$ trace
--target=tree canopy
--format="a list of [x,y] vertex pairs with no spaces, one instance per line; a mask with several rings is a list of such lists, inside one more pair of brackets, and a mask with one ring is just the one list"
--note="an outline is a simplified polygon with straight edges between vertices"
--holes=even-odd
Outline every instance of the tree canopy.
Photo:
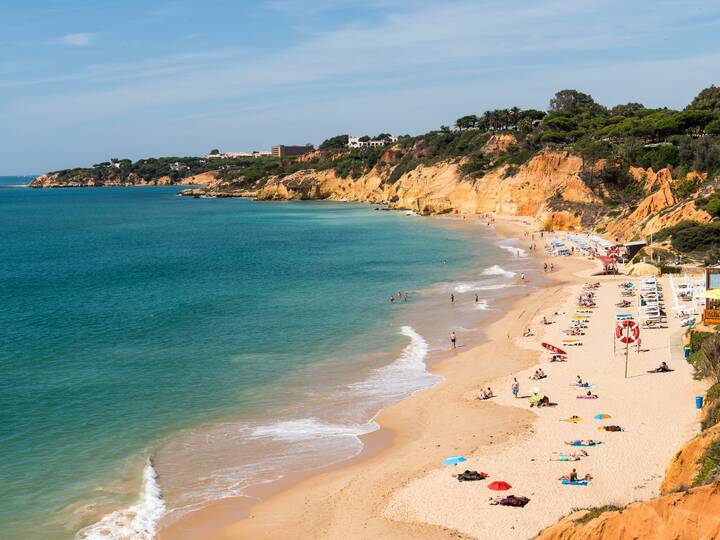
[[715,85],[711,85],[711,86],[700,91],[700,92],[686,108],[686,110],[690,109],[711,111],[716,112],[720,112],[720,87],[716,87]]

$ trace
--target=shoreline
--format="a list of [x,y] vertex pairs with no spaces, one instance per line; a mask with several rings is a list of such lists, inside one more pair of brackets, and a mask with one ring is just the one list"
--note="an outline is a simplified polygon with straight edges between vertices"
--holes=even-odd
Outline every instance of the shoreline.
[[[441,358],[433,358],[436,354],[431,353],[426,360],[427,369],[431,374],[443,376],[442,380],[432,387],[415,392],[399,401],[384,408],[370,421],[378,424],[380,429],[359,436],[364,448],[357,455],[322,468],[288,474],[283,478],[269,484],[254,486],[248,490],[247,496],[230,498],[212,502],[207,506],[182,516],[159,530],[157,538],[161,540],[183,540],[193,538],[216,538],[221,531],[251,517],[256,508],[296,489],[313,480],[337,473],[342,474],[345,470],[364,466],[370,461],[380,458],[407,437],[403,428],[398,428],[384,419],[389,410],[399,407],[408,400],[419,399],[425,394],[446,383],[445,366],[460,356],[465,357],[476,354],[478,349],[492,343],[489,333],[478,328],[473,331],[481,335],[472,337],[472,348],[454,353],[445,350]],[[530,230],[528,218],[500,217],[491,231],[495,240],[520,239],[524,231]],[[489,329],[499,325],[507,318],[513,316],[518,306],[528,300],[517,295],[501,300],[501,304],[495,306],[500,315],[489,323]],[[545,296],[548,290],[562,286],[569,272],[555,272],[543,283],[533,284],[536,288],[529,296]],[[496,426],[497,434],[489,437],[485,442],[493,445],[512,433],[504,431],[503,422]],[[525,259],[537,266],[538,275],[542,275],[540,266],[545,256],[528,255]],[[528,351],[527,357],[522,360],[522,368],[535,362],[533,357],[540,354]],[[526,414],[515,415],[504,410],[503,419],[516,416],[526,422],[531,421]],[[523,328],[530,320],[521,314],[519,328]],[[470,225],[453,216],[452,220],[471,227],[480,227],[480,224]],[[594,266],[589,263],[580,266]],[[494,403],[482,403],[490,406]]]
[[[158,533],[161,540],[220,538],[234,540],[276,538],[279,530],[291,538],[449,538],[521,538],[532,537],[576,508],[628,503],[657,496],[666,465],[674,454],[698,429],[697,417],[689,402],[705,385],[692,379],[691,368],[679,355],[677,321],[669,319],[667,331],[646,331],[649,355],[633,357],[633,377],[623,380],[620,363],[600,364],[601,348],[607,348],[614,319],[617,277],[592,277],[602,283],[595,325],[605,321],[607,329],[588,331],[588,346],[571,349],[572,368],[565,367],[566,382],[555,376],[547,384],[554,398],[563,395],[560,407],[543,410],[528,409],[526,402],[509,398],[509,383],[515,375],[521,382],[521,393],[538,381],[527,382],[527,374],[540,365],[549,372],[559,365],[544,363],[538,340],[557,340],[560,325],[543,326],[541,317],[552,312],[563,314],[557,318],[568,321],[581,286],[598,266],[596,261],[572,257],[559,259],[559,270],[550,276],[550,282],[523,298],[515,298],[507,311],[487,328],[486,341],[428,367],[431,372],[445,377],[440,383],[386,408],[376,417],[381,429],[393,434],[388,447],[310,476],[252,506],[244,518],[229,501],[222,507],[211,505],[186,516]],[[567,473],[574,463],[553,463],[550,450],[564,450],[561,441],[574,438],[602,438],[608,443],[577,464],[580,473],[590,468],[596,479],[591,488],[561,487],[556,475]],[[487,499],[493,493],[480,483],[460,484],[450,476],[465,469],[488,470],[495,479],[511,480],[517,491],[505,492],[529,496],[533,502],[522,510],[488,506]],[[598,408],[611,412],[629,433],[600,435],[590,421],[580,425],[557,422],[577,409],[589,420]],[[567,386],[577,369],[598,382],[603,402],[576,401]],[[528,223],[514,219],[498,221],[497,235],[514,235]],[[646,377],[645,370],[654,366],[667,357],[676,374]],[[491,384],[498,397],[488,403],[474,399],[479,389]],[[463,454],[469,461],[455,468],[442,468],[442,458]],[[518,338],[528,326],[537,331],[534,338]],[[660,441],[655,445],[646,445],[651,438]]]

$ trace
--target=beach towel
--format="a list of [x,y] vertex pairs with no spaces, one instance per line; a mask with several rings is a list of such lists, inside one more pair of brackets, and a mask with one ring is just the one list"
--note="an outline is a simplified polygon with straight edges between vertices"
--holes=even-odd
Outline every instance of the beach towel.
[[490,503],[492,504],[516,507],[524,507],[530,500],[529,498],[521,496],[511,495],[492,502]]
[[594,442],[590,444],[588,444],[583,441],[573,441],[569,443],[567,443],[571,446],[584,446],[591,447],[600,444],[599,442]]
[[587,480],[580,480],[572,481],[564,479],[562,481],[563,486],[564,485],[572,485],[585,486],[589,485],[589,481]]
[[488,477],[488,473],[467,470],[462,473],[457,475],[456,476],[459,482],[469,481],[477,481],[485,479]]
[[580,418],[570,418],[566,419],[562,419],[561,421],[568,422],[577,423],[582,421],[582,419]]
[[577,399],[598,399],[599,396],[595,395],[589,396],[584,395],[586,396],[577,396]]

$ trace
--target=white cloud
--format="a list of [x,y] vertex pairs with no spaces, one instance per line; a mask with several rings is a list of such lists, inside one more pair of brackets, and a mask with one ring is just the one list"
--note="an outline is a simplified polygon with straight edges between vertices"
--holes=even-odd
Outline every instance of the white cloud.
[[64,44],[74,46],[88,46],[94,43],[95,39],[95,34],[91,33],[70,33],[63,36],[62,41]]

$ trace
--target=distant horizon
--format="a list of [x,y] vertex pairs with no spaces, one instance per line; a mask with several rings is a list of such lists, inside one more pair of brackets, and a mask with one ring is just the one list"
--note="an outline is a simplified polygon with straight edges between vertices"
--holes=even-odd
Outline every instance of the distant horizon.
[[0,113],[5,119],[0,144],[0,169],[4,175],[91,165],[115,157],[137,160],[145,157],[202,155],[213,148],[228,150],[265,149],[277,144],[315,144],[340,133],[421,134],[464,115],[510,106],[545,109],[553,92],[570,87],[590,94],[600,103],[610,106],[635,100],[649,107],[683,108],[703,88],[719,82],[720,58],[716,43],[720,4],[697,0],[687,2],[598,0],[581,3],[517,0],[511,7],[498,0],[473,1],[319,0],[310,6],[299,0],[264,0],[254,4],[216,0],[199,7],[185,0],[170,0],[151,6],[139,0],[101,6],[85,0],[33,0],[28,3],[0,8],[5,20],[12,21],[0,41]]

